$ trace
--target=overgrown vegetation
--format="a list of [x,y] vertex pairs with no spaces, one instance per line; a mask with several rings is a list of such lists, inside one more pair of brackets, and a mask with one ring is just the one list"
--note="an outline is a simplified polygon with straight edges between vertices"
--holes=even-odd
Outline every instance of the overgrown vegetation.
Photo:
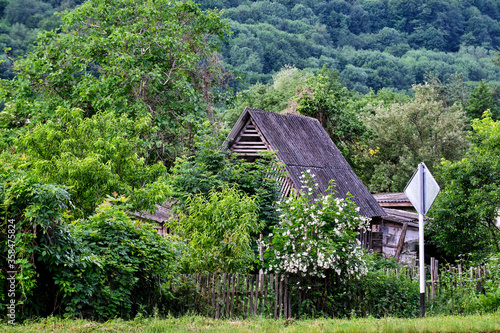
[[169,317],[164,319],[154,318],[143,318],[139,317],[130,321],[124,321],[120,319],[111,320],[104,323],[79,319],[65,320],[52,317],[25,323],[14,328],[4,325],[0,325],[0,329],[6,332],[84,332],[90,331],[103,332],[113,330],[124,332],[190,332],[194,330],[201,332],[254,332],[258,331],[269,332],[357,332],[361,333],[370,332],[413,332],[430,333],[438,331],[449,332],[494,332],[500,329],[499,319],[500,315],[496,314],[465,316],[432,316],[424,318],[410,319],[401,319],[388,317],[380,319],[369,318],[349,319],[328,319],[324,318],[287,321],[261,318],[217,320],[199,316],[188,315],[180,318]]
[[[0,213],[1,219],[0,258],[4,263],[14,251],[16,278],[16,316],[19,321],[41,316],[82,317],[100,320],[186,313],[205,310],[195,300],[200,290],[189,282],[170,288],[179,273],[224,272],[253,273],[266,266],[270,271],[293,274],[292,312],[298,317],[417,316],[417,284],[401,275],[388,275],[379,268],[396,265],[361,253],[355,242],[355,229],[366,226],[350,199],[340,200],[331,195],[315,198],[313,183],[297,198],[284,198],[279,205],[278,178],[284,174],[273,152],[265,152],[251,164],[226,152],[224,139],[245,106],[277,112],[293,112],[317,119],[371,191],[401,191],[418,162],[425,161],[445,189],[437,200],[431,222],[427,223],[430,240],[441,256],[452,262],[465,258],[477,264],[486,262],[495,269],[481,285],[443,273],[442,288],[429,308],[435,314],[495,312],[499,306],[498,254],[500,250],[498,222],[500,146],[498,95],[499,32],[500,6],[490,1],[463,2],[457,1],[332,1],[328,2],[266,1],[201,1],[202,8],[221,6],[227,11],[203,10],[191,1],[88,0],[78,1],[0,0],[0,42],[12,56],[28,55],[13,62],[4,55],[0,75]],[[149,223],[131,219],[131,213],[141,210],[153,211],[169,199],[177,218],[167,223],[178,235],[161,238]],[[245,73],[249,89],[232,98],[227,86],[241,87],[228,70]],[[259,233],[268,237],[267,264],[257,261]],[[14,250],[6,236],[10,220],[15,226]],[[0,311],[4,312],[10,298],[0,289]],[[53,12],[82,4],[58,18]],[[6,283],[7,269],[2,267],[0,285]]]

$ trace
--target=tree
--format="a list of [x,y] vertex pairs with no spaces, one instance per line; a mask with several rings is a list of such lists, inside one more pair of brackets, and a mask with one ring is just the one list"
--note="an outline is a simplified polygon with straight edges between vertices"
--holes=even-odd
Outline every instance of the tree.
[[297,97],[297,102],[296,111],[303,115],[318,119],[321,124],[333,141],[342,152],[345,157],[349,160],[354,150],[357,149],[356,145],[360,138],[369,134],[367,128],[361,121],[357,115],[346,107],[350,98],[352,98],[352,93],[344,86],[340,82],[338,71],[329,70],[326,65],[315,77],[308,80],[304,88],[299,93]]
[[175,232],[180,234],[188,243],[187,259],[184,263],[186,272],[191,273],[213,272],[244,273],[251,271],[256,259],[252,246],[255,241],[255,237],[265,225],[264,221],[258,221],[258,203],[255,197],[251,197],[233,187],[234,188],[225,188],[220,191],[213,189],[205,197],[202,193],[187,198],[187,214],[180,212],[178,221],[170,224]]
[[229,127],[233,126],[245,108],[246,107],[255,108],[271,112],[280,112],[291,107],[294,103],[294,97],[299,90],[305,86],[307,79],[311,78],[313,74],[303,70],[299,70],[295,67],[285,66],[280,71],[273,75],[273,79],[271,83],[267,84],[258,83],[251,86],[246,90],[237,94],[234,107],[228,108],[224,114],[224,118],[228,123]]
[[376,192],[390,191],[395,192],[402,191],[418,164],[423,161],[433,171],[442,159],[456,160],[462,157],[468,145],[465,134],[466,120],[460,106],[445,107],[434,87],[427,84],[414,86],[415,99],[405,103],[395,103],[388,106],[381,104],[366,107],[363,116],[366,126],[376,134],[368,138],[354,159],[361,170],[360,176],[371,191]]
[[167,194],[166,186],[156,180],[167,171],[161,161],[153,165],[145,165],[145,159],[139,156],[140,148],[147,143],[140,139],[156,129],[151,126],[150,115],[134,120],[129,119],[127,115],[117,116],[112,112],[99,112],[86,119],[83,110],[60,107],[54,113],[56,120],[49,120],[43,124],[39,124],[18,138],[15,151],[19,156],[24,155],[18,162],[20,168],[27,170],[46,182],[69,186],[74,205],[71,210],[74,217],[89,217],[104,199],[114,193],[130,196],[135,209],[150,209],[155,203],[162,202]]
[[490,110],[492,114],[492,118],[496,120],[500,119],[500,111],[498,107],[497,102],[494,98],[492,93],[488,85],[482,80],[479,85],[473,91],[469,96],[468,105],[465,109],[467,115],[471,120],[473,119],[480,118],[486,110]]
[[439,252],[456,260],[461,256],[471,259],[481,260],[490,252],[500,252],[500,230],[495,219],[499,216],[500,198],[500,122],[492,119],[491,112],[486,111],[482,119],[474,119],[472,126],[473,131],[469,137],[471,145],[463,159],[456,162],[445,160],[439,168],[436,177],[444,189],[436,199],[430,214],[433,218],[426,228],[430,236],[430,242],[435,245]]
[[[228,31],[228,27],[217,11],[202,11],[194,2],[184,1],[90,0],[63,16],[62,33],[46,32],[39,39],[36,49],[24,59],[18,61],[15,66],[19,73],[14,81],[3,81],[3,98],[16,105],[16,117],[34,122],[43,121],[53,118],[54,112],[59,106],[81,108],[86,118],[105,110],[138,118],[149,114],[158,130],[149,136],[150,147],[144,147],[148,163],[162,160],[168,165],[177,154],[192,143],[193,124],[207,117],[214,121],[211,105],[218,95],[216,87],[223,79],[223,71],[215,54],[220,42]],[[30,108],[24,108],[27,102],[32,103]]]

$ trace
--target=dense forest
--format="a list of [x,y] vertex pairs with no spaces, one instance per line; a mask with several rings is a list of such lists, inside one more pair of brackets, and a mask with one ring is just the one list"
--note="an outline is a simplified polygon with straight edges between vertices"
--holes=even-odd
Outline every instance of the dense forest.
[[60,16],[54,14],[74,7],[80,4],[85,0],[46,0],[42,1],[36,0],[0,0],[0,49],[5,51],[0,57],[3,62],[0,68],[0,78],[13,78],[15,75],[12,70],[12,61],[23,56],[34,49],[35,43],[39,33],[43,31],[56,30],[60,27],[61,23]]
[[[223,9],[223,16],[231,27],[231,38],[222,44],[221,57],[226,67],[243,76],[245,84],[236,80],[230,84],[238,89],[257,82],[270,83],[273,75],[286,65],[294,66],[299,69],[317,70],[327,63],[331,69],[337,69],[348,88],[363,93],[384,88],[408,91],[413,84],[424,82],[427,73],[432,73],[444,82],[457,73],[461,73],[465,82],[478,82],[483,80],[495,87],[500,84],[500,70],[490,61],[500,43],[500,3],[490,0],[451,1],[439,0],[364,0],[352,1],[336,0],[332,1],[282,0],[278,1],[202,0],[199,5],[205,9],[214,8]],[[0,0],[0,49],[10,48],[1,58],[5,61],[0,69],[0,78],[13,78],[12,60],[32,50],[39,31],[58,29],[61,22],[59,16],[53,13],[69,10],[80,4],[84,0]]]
[[292,65],[300,69],[317,69],[326,64],[339,71],[348,88],[367,94],[370,88],[376,91],[384,87],[402,90],[410,89],[412,84],[423,83],[426,73],[431,72],[444,82],[455,73],[463,73],[465,81],[498,81],[500,72],[490,61],[494,52],[500,44],[500,3],[493,1],[402,0],[314,1],[301,0],[297,1],[242,1],[208,0],[200,2],[204,8],[224,8],[224,17],[228,19],[233,31],[232,38],[224,46],[222,52],[224,61],[233,69],[244,74],[248,83],[268,82],[272,74],[278,71],[285,65]]

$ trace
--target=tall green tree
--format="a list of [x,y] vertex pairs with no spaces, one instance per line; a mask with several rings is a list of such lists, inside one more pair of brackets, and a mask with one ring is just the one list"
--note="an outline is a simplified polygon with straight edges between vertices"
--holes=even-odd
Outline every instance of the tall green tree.
[[65,15],[62,20],[61,33],[47,32],[40,37],[34,51],[14,65],[18,72],[15,81],[2,81],[2,98],[15,105],[16,117],[32,122],[44,121],[54,117],[54,111],[59,106],[80,108],[88,118],[102,109],[136,118],[149,114],[158,130],[149,136],[149,146],[144,148],[147,162],[161,160],[168,164],[172,162],[178,152],[191,146],[193,133],[193,124],[205,118],[214,119],[211,105],[218,94],[217,89],[225,76],[215,53],[229,28],[217,11],[202,11],[195,3],[188,1],[89,0]]
[[470,95],[468,102],[468,105],[465,109],[467,116],[471,119],[481,118],[481,117],[486,110],[491,110],[492,118],[496,120],[500,119],[500,111],[496,101],[493,96],[493,94],[489,86],[482,80],[479,85],[473,91]]
[[500,121],[493,120],[490,112],[485,112],[483,119],[474,119],[472,125],[473,131],[468,138],[471,144],[464,159],[455,162],[447,160],[443,161],[442,166],[438,168],[437,178],[444,190],[438,196],[430,214],[433,218],[426,228],[430,235],[430,242],[434,244],[441,253],[456,259],[460,256],[468,257],[472,259],[483,259],[489,252],[500,252],[500,228],[496,219],[499,217],[500,196]]
[[357,114],[348,108],[347,104],[354,95],[341,83],[338,71],[332,70],[325,65],[321,71],[314,77],[308,80],[304,89],[297,95],[297,102],[296,111],[303,115],[318,119],[321,124],[337,146],[343,153],[345,157],[349,159],[351,155],[357,148],[357,142],[364,136],[369,134],[368,129],[359,118]]
[[104,199],[114,193],[130,196],[135,209],[150,209],[155,203],[162,202],[167,194],[166,186],[156,180],[167,172],[165,166],[160,162],[153,165],[146,165],[145,159],[139,156],[142,146],[148,144],[139,138],[156,129],[151,126],[150,115],[132,121],[125,114],[118,116],[111,112],[98,112],[89,118],[85,118],[81,109],[67,109],[59,106],[54,115],[57,120],[49,120],[45,123],[36,125],[32,130],[27,132],[17,140],[15,151],[19,156],[24,156],[17,163],[19,168],[27,170],[46,182],[60,184],[70,187],[74,205],[70,210],[75,217],[89,217]]
[[367,139],[363,148],[356,157],[356,163],[361,166],[360,176],[372,192],[382,192],[387,191],[398,192],[403,190],[405,185],[419,163],[424,161],[431,170],[440,163],[441,159],[457,160],[463,156],[468,145],[465,132],[466,122],[462,109],[457,105],[447,108],[444,104],[434,86],[428,85],[419,85],[414,87],[416,98],[405,103],[396,103],[389,105],[377,104],[366,107],[362,118],[369,129],[375,134]]

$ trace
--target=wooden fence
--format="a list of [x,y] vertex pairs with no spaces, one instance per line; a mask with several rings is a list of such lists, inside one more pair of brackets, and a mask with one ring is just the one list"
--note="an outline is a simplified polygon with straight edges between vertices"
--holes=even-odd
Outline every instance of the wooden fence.
[[[454,266],[450,266],[439,268],[439,261],[431,257],[429,265],[425,265],[426,271],[426,296],[427,300],[433,299],[439,288],[442,288],[441,279],[441,274],[447,274],[455,285],[461,284],[466,280],[471,281],[475,281],[477,290],[481,288],[483,282],[487,277],[487,266],[466,267],[461,264]],[[414,265],[410,265],[399,268],[391,268],[385,270],[386,275],[390,275],[405,274],[411,282],[415,279],[419,279],[419,272],[418,259]]]
[[[224,274],[204,274],[182,275],[179,281],[181,283],[190,280],[196,285],[200,295],[196,302],[206,315],[213,318],[249,317],[259,315],[277,318],[281,317],[288,318],[292,317],[291,298],[291,292],[294,292],[286,276],[260,274],[254,275]],[[443,267],[440,272],[438,260],[431,258],[430,264],[426,266],[426,299],[431,300],[441,288],[448,286],[441,286],[441,275],[446,273],[448,281],[453,280],[452,284],[458,285],[466,281],[476,283],[476,288],[479,290],[487,276],[487,267],[483,266],[466,268],[461,265],[454,267]],[[411,281],[419,279],[418,261],[415,265],[386,269],[385,274],[389,276],[403,274]]]
[[201,298],[197,301],[203,303],[207,316],[218,319],[223,317],[228,318],[237,316],[244,318],[259,315],[287,318],[291,317],[291,311],[288,282],[288,278],[285,276],[260,274],[254,275],[228,274],[225,273],[221,274],[203,274],[185,275],[181,276],[181,280],[192,279],[199,288]]

